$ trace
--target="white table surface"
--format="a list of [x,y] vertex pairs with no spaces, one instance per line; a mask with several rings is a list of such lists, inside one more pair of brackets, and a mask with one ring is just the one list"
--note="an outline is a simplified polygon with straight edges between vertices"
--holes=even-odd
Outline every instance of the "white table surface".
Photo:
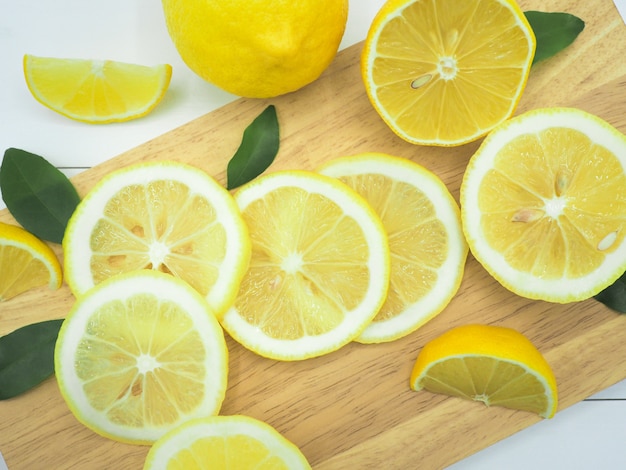
[[[74,0],[0,0],[0,61],[2,65],[0,93],[0,153],[10,147],[20,148],[43,156],[70,176],[139,145],[237,98],[206,83],[192,73],[179,58],[167,34],[159,0],[102,0],[96,1]],[[43,56],[110,59],[150,65],[167,62],[173,66],[172,82],[163,102],[147,117],[126,123],[94,126],[72,121],[49,110],[34,100],[25,85],[22,69],[22,58],[25,53]],[[626,469],[626,380],[578,404],[559,412],[553,419],[540,422],[450,467],[455,470],[486,469],[551,469],[558,468],[581,469]],[[351,0],[349,18],[342,49],[364,39],[371,20],[384,0]]]

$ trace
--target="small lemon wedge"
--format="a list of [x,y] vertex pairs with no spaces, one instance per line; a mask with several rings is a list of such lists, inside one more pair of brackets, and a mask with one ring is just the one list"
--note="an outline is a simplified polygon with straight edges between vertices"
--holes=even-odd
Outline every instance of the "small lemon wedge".
[[151,112],[162,99],[170,83],[172,68],[169,64],[163,64],[152,67],[109,60],[74,59],[64,58],[42,57],[26,54],[23,60],[23,67],[26,82],[31,93],[39,102],[51,109],[69,118],[88,123],[106,123],[127,121],[144,116]]

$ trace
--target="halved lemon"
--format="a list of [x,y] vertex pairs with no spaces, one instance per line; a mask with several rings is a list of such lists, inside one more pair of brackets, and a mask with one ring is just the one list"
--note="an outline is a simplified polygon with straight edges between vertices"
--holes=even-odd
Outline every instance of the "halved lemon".
[[37,287],[46,286],[54,290],[59,288],[62,283],[62,271],[60,263],[51,247],[21,227],[0,222],[0,302],[4,301]]
[[448,146],[459,145],[478,139],[513,114],[524,90],[534,55],[536,41],[532,29],[515,0],[388,0],[374,19],[367,35],[361,61],[362,76],[368,96],[374,108],[391,129],[402,138],[414,144]]
[[461,227],[459,206],[445,185],[435,174],[418,164],[406,159],[378,153],[368,153],[334,159],[323,165],[318,171],[324,174],[335,177],[355,190],[364,197],[380,217],[388,236],[391,256],[391,268],[390,287],[385,302],[371,324],[362,332],[357,341],[368,343],[391,341],[411,333],[438,314],[448,305],[460,286],[468,250]]
[[600,118],[580,110],[569,108],[535,109],[510,120],[497,128],[486,138],[469,163],[461,187],[461,201],[463,226],[472,254],[503,286],[524,297],[562,303],[582,300],[591,297],[613,283],[626,269],[626,137]]
[[390,261],[386,234],[380,219],[364,199],[346,185],[333,178],[308,171],[282,171],[265,175],[240,188],[234,197],[249,228],[252,244],[252,254],[249,267],[234,304],[221,319],[222,324],[231,336],[249,349],[263,356],[280,360],[298,360],[321,355],[336,350],[358,336],[373,319],[385,299],[389,283]]
[[185,282],[166,274],[145,270],[119,275],[100,284],[76,301],[61,327],[55,349],[55,372],[62,396],[77,419],[97,433],[114,440],[137,444],[150,444],[172,429],[189,420],[218,413],[225,395],[228,371],[228,354],[223,331],[205,300]]
[[281,434],[273,427],[263,421],[242,415],[216,416],[194,420],[184,424],[159,439],[150,450],[145,461],[144,470],[195,470],[210,469],[231,470],[262,469],[271,470],[306,470],[311,468],[305,457],[298,447]]
[[26,54],[23,60],[24,75],[28,87],[34,98],[47,107],[71,119],[89,123],[105,123],[126,121],[144,116],[153,110],[162,99],[170,83],[172,69],[169,64],[150,66],[107,60],[77,59],[49,57],[42,57]]
[[229,192],[201,169],[177,162],[151,162],[135,164],[110,173],[95,185],[83,199],[70,219],[63,241],[66,278],[73,293],[79,297],[93,286],[114,275],[140,269],[150,269],[169,273],[186,281],[201,293],[217,313],[222,312],[232,304],[250,257],[250,241],[247,230],[238,208]]
[[424,389],[434,393],[439,393],[482,402],[488,406],[499,406],[536,413],[545,418],[551,418],[556,413],[558,398],[557,382],[551,368],[545,359],[528,338],[516,330],[500,326],[484,325],[463,325],[447,331],[424,345],[417,358],[410,380],[411,388],[417,391]]

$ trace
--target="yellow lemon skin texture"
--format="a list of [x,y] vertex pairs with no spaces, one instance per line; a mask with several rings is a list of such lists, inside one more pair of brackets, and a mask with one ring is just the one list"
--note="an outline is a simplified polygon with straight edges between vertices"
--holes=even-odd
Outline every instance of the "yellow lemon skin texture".
[[169,34],[183,61],[200,77],[226,91],[239,96],[253,98],[269,98],[297,90],[317,79],[331,63],[335,57],[345,29],[349,0],[161,0]]

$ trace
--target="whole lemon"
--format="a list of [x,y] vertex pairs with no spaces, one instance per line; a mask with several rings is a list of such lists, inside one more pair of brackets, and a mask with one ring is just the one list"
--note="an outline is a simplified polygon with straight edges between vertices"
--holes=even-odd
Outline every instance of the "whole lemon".
[[345,30],[348,11],[348,0],[161,0],[168,31],[181,57],[194,72],[209,82],[231,93],[241,96],[255,98],[273,97],[296,90],[316,80],[334,59]]

